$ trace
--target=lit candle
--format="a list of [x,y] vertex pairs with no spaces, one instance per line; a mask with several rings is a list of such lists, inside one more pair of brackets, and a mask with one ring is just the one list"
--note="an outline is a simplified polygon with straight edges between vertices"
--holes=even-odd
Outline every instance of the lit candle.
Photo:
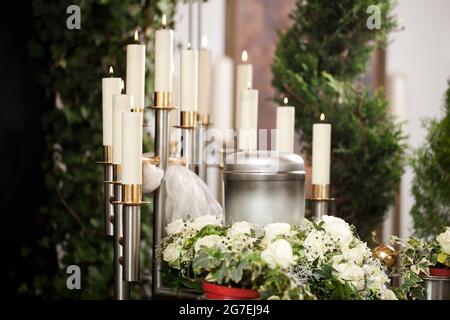
[[198,51],[191,49],[191,45],[188,43],[188,48],[181,50],[181,70],[180,75],[181,79],[180,96],[181,94],[180,107],[181,111],[198,111]]
[[258,90],[251,89],[248,83],[249,87],[241,92],[240,103],[241,107],[240,112],[241,125],[239,129],[238,148],[245,151],[257,150],[257,139],[258,117]]
[[102,114],[103,136],[103,145],[108,146],[112,146],[113,142],[113,95],[121,93],[121,79],[113,76],[113,70],[112,66],[108,69],[111,77],[102,79]]
[[294,143],[295,121],[295,108],[291,106],[287,106],[288,102],[287,96],[284,99],[284,106],[279,106],[277,109],[277,150],[280,152],[285,152],[294,153]]
[[114,95],[113,98],[113,145],[112,152],[113,150],[112,160],[113,164],[121,165],[122,161],[122,113],[128,111],[132,108],[133,102],[133,96],[129,95],[119,94],[121,95]]
[[320,117],[320,120],[322,123],[317,123],[313,125],[313,139],[312,162],[312,184],[323,185],[329,185],[330,181],[330,163],[331,141],[331,124],[324,123],[325,117],[323,112]]
[[138,43],[139,39],[137,30],[134,36],[135,44],[131,44],[127,45],[126,68],[126,93],[133,96],[134,100],[134,103],[133,107],[141,108],[145,108],[145,46]]
[[237,66],[236,83],[236,95],[235,99],[236,109],[236,128],[240,128],[241,126],[240,112],[239,111],[241,107],[240,104],[240,96],[241,92],[246,90],[248,87],[253,88],[253,67],[251,64],[247,63],[248,57],[247,51],[243,50],[241,57],[243,62]]
[[123,112],[122,115],[122,184],[142,184],[142,112]]
[[212,60],[211,51],[206,49],[207,43],[207,39],[204,35],[202,38],[202,48],[199,52],[199,57],[198,94],[198,112],[203,115],[209,115],[210,111],[211,97],[211,91],[212,85],[211,81],[212,75]]
[[163,15],[162,20],[162,29],[157,30],[155,36],[155,92],[172,92],[172,82],[174,61],[173,60],[173,50],[174,34],[172,29],[166,28],[166,17],[167,16]]

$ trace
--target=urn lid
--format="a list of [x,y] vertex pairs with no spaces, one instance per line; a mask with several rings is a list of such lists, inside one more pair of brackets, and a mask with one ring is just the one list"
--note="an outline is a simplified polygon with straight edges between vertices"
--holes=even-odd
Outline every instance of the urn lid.
[[263,173],[267,174],[290,173],[296,173],[304,175],[304,162],[301,156],[292,153],[273,151],[264,151],[260,150],[258,151],[237,152],[230,155],[225,158],[224,173]]

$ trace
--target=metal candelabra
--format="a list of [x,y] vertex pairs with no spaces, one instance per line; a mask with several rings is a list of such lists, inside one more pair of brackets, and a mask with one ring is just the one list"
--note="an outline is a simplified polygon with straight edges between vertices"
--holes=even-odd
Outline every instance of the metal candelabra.
[[332,205],[335,200],[334,198],[330,198],[330,189],[329,185],[325,185],[313,184],[312,187],[312,198],[308,199],[311,203],[311,209],[313,214],[317,219],[321,219],[323,215],[333,214],[334,209]]

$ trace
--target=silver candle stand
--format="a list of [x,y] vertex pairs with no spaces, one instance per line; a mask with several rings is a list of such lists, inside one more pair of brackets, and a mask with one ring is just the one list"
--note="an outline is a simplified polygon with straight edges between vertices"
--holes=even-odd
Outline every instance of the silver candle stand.
[[320,220],[323,215],[335,214],[332,205],[336,199],[330,197],[330,186],[323,184],[312,184],[312,197],[308,199],[311,204],[311,209],[314,217]]

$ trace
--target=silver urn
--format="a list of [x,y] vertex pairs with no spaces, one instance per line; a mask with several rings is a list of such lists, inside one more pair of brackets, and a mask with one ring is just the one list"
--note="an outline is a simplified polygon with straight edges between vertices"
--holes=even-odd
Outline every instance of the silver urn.
[[425,300],[450,300],[450,277],[426,276],[422,277],[423,282],[420,284],[425,288],[426,294]]
[[239,152],[229,155],[225,160],[223,176],[224,188],[224,203],[226,223],[231,224],[238,221],[245,221],[262,226],[268,223],[277,222],[283,222],[291,224],[302,224],[305,212],[305,175],[303,158],[296,154],[271,151],[251,151],[249,152]]

